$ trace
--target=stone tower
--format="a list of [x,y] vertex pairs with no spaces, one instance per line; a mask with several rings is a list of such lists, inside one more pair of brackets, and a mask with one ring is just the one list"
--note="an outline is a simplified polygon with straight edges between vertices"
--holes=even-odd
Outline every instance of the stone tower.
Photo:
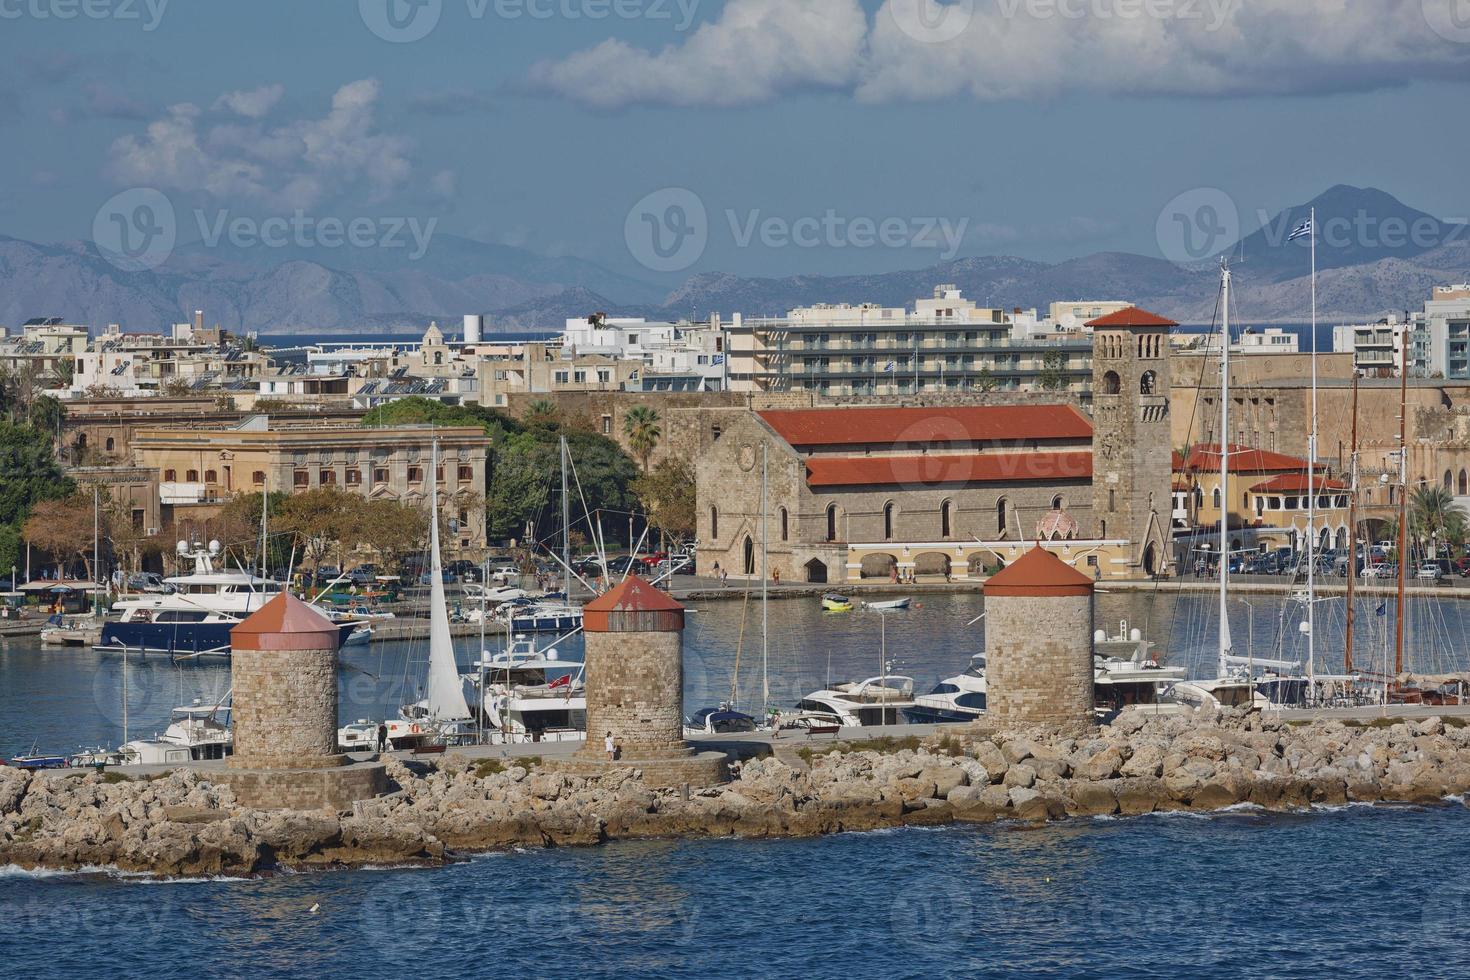
[[726,776],[723,753],[698,753],[685,742],[683,730],[683,668],[682,637],[685,610],[678,602],[637,576],[629,575],[624,581],[584,606],[587,741],[571,762],[561,768],[580,772],[609,766],[604,741],[610,732],[619,755],[611,765],[641,769],[646,785],[713,784]]
[[1170,365],[1169,331],[1177,323],[1133,306],[1089,322],[1093,338],[1093,508],[1099,537],[1129,540],[1131,566],[1137,575],[1164,574],[1168,569],[1172,506],[1172,449],[1169,411]]
[[224,778],[246,806],[298,809],[348,809],[354,801],[379,795],[387,784],[382,763],[351,764],[337,749],[337,656],[340,628],[302,601],[284,591],[231,630],[233,750]]
[[1038,545],[984,584],[987,688],[986,709],[981,725],[1002,730],[1041,726],[1072,730],[1094,724],[1093,701],[1093,581]]

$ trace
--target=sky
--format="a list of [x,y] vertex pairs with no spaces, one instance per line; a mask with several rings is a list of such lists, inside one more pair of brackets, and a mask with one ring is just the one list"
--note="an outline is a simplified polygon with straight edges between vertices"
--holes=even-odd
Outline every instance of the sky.
[[1378,187],[1440,218],[1466,217],[1470,128],[1463,124],[1470,83],[1470,0],[248,0],[0,0],[0,234],[42,242],[103,240],[137,232],[167,206],[177,241],[290,242],[312,248],[347,233],[368,246],[398,236],[404,261],[414,261],[415,230],[582,258],[654,283],[708,271],[743,275],[848,274],[921,267],[961,255],[1008,254],[1050,261],[1112,249],[1171,257],[1170,209],[1217,216],[1216,201],[1243,230],[1338,183]]

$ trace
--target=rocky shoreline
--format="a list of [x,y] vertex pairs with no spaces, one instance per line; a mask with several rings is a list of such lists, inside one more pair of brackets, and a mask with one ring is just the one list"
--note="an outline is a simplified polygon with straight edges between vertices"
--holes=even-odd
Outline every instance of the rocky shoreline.
[[435,768],[419,769],[388,761],[394,794],[358,805],[351,814],[252,810],[237,806],[229,787],[212,784],[196,769],[136,780],[92,773],[57,776],[0,768],[0,865],[61,870],[108,868],[161,876],[254,875],[278,870],[447,862],[460,854],[518,847],[574,846],[648,837],[800,837],[901,826],[1006,820],[1028,822],[1170,810],[1210,811],[1245,803],[1271,810],[1360,802],[1435,803],[1470,790],[1470,727],[1447,727],[1439,717],[1368,728],[1323,721],[1295,726],[1234,713],[1165,719],[1125,711],[1112,725],[1080,735],[959,729],[911,747],[901,742],[804,747],[797,766],[772,757],[745,761],[731,783],[708,789],[649,789],[632,768],[591,779],[446,755]]

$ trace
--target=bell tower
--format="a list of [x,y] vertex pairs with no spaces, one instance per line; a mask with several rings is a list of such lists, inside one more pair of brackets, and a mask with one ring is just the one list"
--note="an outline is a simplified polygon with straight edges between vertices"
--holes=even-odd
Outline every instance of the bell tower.
[[1088,322],[1093,337],[1093,508],[1099,537],[1128,540],[1131,569],[1140,576],[1166,573],[1170,559],[1172,464],[1171,423],[1169,415],[1170,369],[1169,331],[1178,324],[1134,306]]

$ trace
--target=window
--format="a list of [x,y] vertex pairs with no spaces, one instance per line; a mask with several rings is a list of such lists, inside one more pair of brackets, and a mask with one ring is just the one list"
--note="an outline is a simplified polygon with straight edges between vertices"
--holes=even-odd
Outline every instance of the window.
[[719,517],[717,507],[711,506],[709,512],[710,517],[711,539],[717,539],[719,535]]
[[751,537],[747,536],[744,543],[743,550],[743,570],[745,575],[753,575],[755,571],[755,551],[753,541]]
[[472,466],[466,465],[459,465],[457,468],[457,478],[460,483],[470,483],[473,479],[473,470]]
[[883,510],[883,536],[884,540],[893,540],[895,506],[892,501],[885,503]]
[[780,540],[784,541],[788,540],[788,512],[786,508],[782,507],[779,511],[779,516]]
[[336,484],[336,474],[334,470],[329,468],[322,468],[319,472],[319,484],[322,486],[331,486]]
[[997,532],[1000,537],[1005,537],[1007,526],[1007,510],[1008,504],[1006,498],[1002,497],[998,499],[996,506]]
[[435,474],[435,478],[438,483],[443,484],[445,475],[445,467],[441,464],[436,467]]
[[191,469],[186,472],[186,482],[193,483],[199,482],[199,471]]
[[826,541],[837,541],[837,508],[835,504],[829,504],[826,510]]
[[568,371],[562,370],[554,371],[554,381],[558,384],[568,384],[570,376]]
[[606,435],[610,435],[612,431],[612,416],[608,414],[604,414],[601,418],[602,434]]
[[941,503],[940,512],[940,534],[941,538],[948,539],[952,533],[952,502],[947,499]]
[[1054,496],[1051,502],[1051,509],[1055,511],[1064,509],[1065,505],[1065,498],[1059,494]]
[[217,471],[210,469],[205,472],[204,482],[211,484],[217,483],[218,481]]
[[176,482],[177,477],[175,469],[165,469],[164,474],[164,482]]
[[1114,395],[1119,394],[1121,389],[1121,380],[1117,372],[1109,370],[1105,373],[1103,379],[1103,394]]
[[305,488],[309,486],[309,473],[305,470],[298,469],[293,472],[293,486],[296,488]]
[[257,470],[252,473],[252,484],[257,487],[264,487],[266,480],[266,472]]
[[1221,506],[1221,492],[1219,487],[1215,487],[1212,491],[1211,495],[1212,507],[1218,510]]
[[105,441],[105,449],[110,452],[114,450],[115,446],[115,439],[109,436]]
[[1145,395],[1151,395],[1155,394],[1157,379],[1156,372],[1150,370],[1143,373],[1140,379],[1140,394]]
[[407,477],[409,484],[422,484],[424,477],[424,471],[422,466],[414,465],[407,468]]
[[1116,512],[1116,493],[1114,489],[1109,489],[1108,494],[1108,511],[1111,513]]
[[373,470],[373,481],[375,485],[381,485],[386,484],[389,480],[389,470],[385,467],[375,467]]
[[346,485],[355,487],[361,485],[362,481],[362,471],[354,466],[345,471],[345,481]]

